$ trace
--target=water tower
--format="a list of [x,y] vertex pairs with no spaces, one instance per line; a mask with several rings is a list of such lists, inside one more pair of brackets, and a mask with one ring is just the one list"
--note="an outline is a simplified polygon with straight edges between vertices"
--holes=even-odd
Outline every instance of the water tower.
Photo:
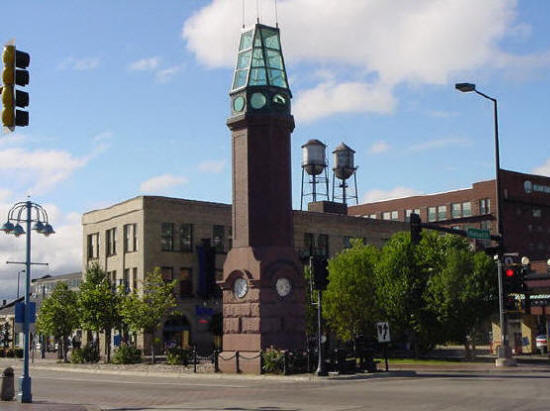
[[[302,146],[302,177],[301,204],[300,209],[303,209],[304,198],[311,196],[313,202],[316,202],[318,196],[326,198],[327,202],[329,199],[329,183],[327,171],[326,145],[317,139],[311,139]],[[305,192],[304,187],[308,182],[311,186],[311,192]],[[309,181],[305,182],[305,173],[310,177]]]
[[[358,204],[357,188],[356,173],[357,167],[354,166],[354,157],[355,151],[342,142],[333,152],[334,157],[333,178],[333,194],[332,192],[333,201],[341,200],[342,203],[347,204],[347,199],[351,198],[356,200],[356,204]],[[350,193],[345,190],[348,188],[347,181],[353,175],[354,182],[353,191]],[[342,182],[336,187],[335,179],[338,178]]]

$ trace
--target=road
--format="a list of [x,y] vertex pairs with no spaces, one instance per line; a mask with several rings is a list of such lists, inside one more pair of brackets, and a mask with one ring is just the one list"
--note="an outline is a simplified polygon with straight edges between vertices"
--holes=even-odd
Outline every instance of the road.
[[[550,402],[550,373],[538,372],[521,373],[517,371],[511,372],[488,373],[472,372],[422,373],[415,377],[398,377],[351,380],[300,381],[268,378],[254,379],[248,378],[192,377],[152,377],[96,374],[35,369],[33,373],[33,400],[38,403],[59,403],[94,404],[103,409],[131,410],[154,409],[185,410],[276,410],[280,411],[303,410],[469,410],[515,410],[548,410]],[[13,403],[0,403],[0,410],[25,409]]]

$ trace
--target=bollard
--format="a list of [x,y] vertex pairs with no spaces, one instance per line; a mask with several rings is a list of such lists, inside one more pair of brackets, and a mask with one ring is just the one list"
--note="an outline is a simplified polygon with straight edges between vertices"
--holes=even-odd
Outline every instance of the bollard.
[[239,351],[236,351],[235,356],[236,373],[240,373],[240,366],[239,362],[240,360],[239,355],[240,357]]
[[1,378],[0,400],[5,401],[10,401],[14,398],[15,394],[14,379],[14,371],[12,367],[7,367],[3,372]]
[[288,375],[288,351],[284,351],[283,354],[283,375]]
[[216,350],[214,350],[214,370],[217,374],[220,370],[219,369],[219,352],[216,348]]
[[197,350],[195,345],[193,348],[193,359],[194,369],[194,373],[197,373]]

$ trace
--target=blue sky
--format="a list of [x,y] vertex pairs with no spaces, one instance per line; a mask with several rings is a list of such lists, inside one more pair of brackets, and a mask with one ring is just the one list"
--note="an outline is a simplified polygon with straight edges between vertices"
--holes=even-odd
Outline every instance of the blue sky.
[[[58,234],[47,239],[34,236],[34,261],[50,262],[49,270],[36,269],[35,274],[58,274],[79,269],[81,262],[80,214],[145,193],[230,203],[231,199],[230,136],[225,124],[229,111],[228,93],[236,57],[236,44],[242,25],[242,0],[129,1],[46,1],[6,2],[3,13],[13,16],[0,25],[0,42],[15,38],[18,48],[31,53],[30,126],[0,137],[0,220],[11,204],[28,196],[46,207]],[[279,0],[277,4],[283,48],[292,91],[296,126],[292,141],[294,208],[299,207],[300,181],[300,146],[311,137],[322,140],[332,149],[342,141],[357,151],[359,199],[366,200],[460,188],[494,176],[492,103],[474,94],[454,91],[454,82],[475,82],[480,90],[498,99],[502,166],[509,169],[550,175],[550,151],[545,123],[549,116],[550,64],[550,3],[543,0],[420,0],[416,1],[350,0]],[[259,14],[254,0],[245,0],[245,25],[253,24],[258,14],[262,23],[274,25],[274,0],[259,0]],[[0,235],[0,261],[24,258],[24,240]],[[0,296],[15,295],[17,266],[0,265]]]

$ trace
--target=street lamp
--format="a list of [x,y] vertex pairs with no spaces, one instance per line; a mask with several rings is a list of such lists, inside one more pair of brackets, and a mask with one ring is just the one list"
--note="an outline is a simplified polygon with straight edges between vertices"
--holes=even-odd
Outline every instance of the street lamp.
[[[31,231],[34,230],[46,236],[55,233],[48,221],[48,216],[46,212],[39,204],[29,201],[17,203],[9,210],[7,220],[0,228],[0,231],[4,231],[7,234],[13,234],[17,237],[26,233],[26,267],[25,271],[26,277],[24,301],[24,323],[23,327],[24,337],[24,356],[23,373],[19,380],[19,391],[17,396],[21,403],[32,403],[31,380],[29,373],[29,351],[30,337],[29,333],[30,319],[30,297],[31,257]],[[20,223],[26,223],[26,230],[22,227]],[[32,228],[30,223],[35,223]]]
[[495,259],[497,263],[498,273],[499,297],[499,307],[500,313],[499,318],[502,337],[502,349],[499,349],[498,354],[497,365],[512,365],[513,361],[511,357],[511,352],[509,345],[507,331],[507,325],[504,318],[502,271],[502,255],[504,251],[503,222],[503,218],[501,198],[500,158],[499,151],[498,120],[497,100],[477,90],[475,84],[471,83],[456,83],[455,88],[462,92],[474,92],[483,97],[493,102],[494,112],[494,130],[495,152],[495,197],[497,208],[497,234],[499,237],[499,243],[498,252]]

